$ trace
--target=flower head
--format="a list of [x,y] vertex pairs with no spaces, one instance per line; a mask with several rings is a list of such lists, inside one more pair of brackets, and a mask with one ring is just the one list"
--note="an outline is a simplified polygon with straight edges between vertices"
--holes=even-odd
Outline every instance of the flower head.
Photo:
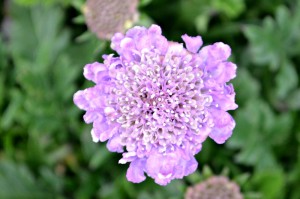
[[110,39],[115,32],[122,32],[126,29],[130,27],[137,18],[138,14],[137,9],[138,0],[87,0],[86,5],[84,11],[86,22],[89,29],[93,32],[101,39]]
[[235,183],[228,180],[228,178],[221,176],[214,176],[205,181],[198,184],[192,187],[189,187],[185,195],[185,199],[243,199],[239,186]]
[[128,180],[137,183],[145,180],[144,172],[154,179],[157,184],[165,185],[175,178],[181,178],[194,172],[198,166],[194,157],[201,149],[202,143],[209,136],[218,143],[223,143],[231,136],[235,123],[233,119],[226,111],[238,108],[234,101],[235,94],[232,85],[226,83],[236,76],[236,65],[227,61],[231,51],[229,46],[220,42],[204,47],[199,51],[202,44],[201,36],[193,37],[182,35],[186,48],[180,43],[170,42],[162,35],[161,28],[153,24],[149,29],[142,27],[135,27],[127,31],[126,36],[118,32],[113,36],[111,46],[120,56],[115,57],[111,55],[103,55],[104,63],[97,63],[87,64],[84,69],[84,76],[95,83],[94,87],[79,91],[74,96],[74,102],[80,108],[86,111],[84,117],[85,123],[93,123],[92,137],[95,142],[108,140],[107,147],[110,151],[123,153],[123,158],[118,162],[122,164],[131,162],[126,176]]

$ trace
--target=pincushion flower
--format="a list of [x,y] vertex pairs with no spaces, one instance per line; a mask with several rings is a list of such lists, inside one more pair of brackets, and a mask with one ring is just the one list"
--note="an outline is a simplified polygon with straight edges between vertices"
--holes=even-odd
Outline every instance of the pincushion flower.
[[109,55],[103,55],[104,62],[88,64],[84,67],[84,74],[85,78],[94,82],[95,86],[75,93],[74,102],[79,108],[86,111],[84,117],[85,123],[94,123],[91,133],[94,142],[103,142],[108,140],[107,149],[113,152],[123,153],[123,158],[118,162],[122,164],[131,163],[127,172],[127,179],[135,184],[145,180],[145,173],[154,178],[155,182],[164,186],[174,179],[179,179],[194,172],[197,167],[197,162],[194,157],[201,149],[202,144],[208,136],[220,144],[225,142],[231,135],[236,123],[227,111],[238,108],[234,101],[235,95],[233,86],[226,83],[236,76],[236,64],[226,61],[231,53],[230,46],[220,42],[206,46],[199,50],[202,45],[201,36],[191,37],[187,35],[182,36],[186,48],[180,43],[168,41],[162,34],[161,28],[155,24],[149,28],[135,26],[125,34],[117,33],[112,37],[111,47],[117,52],[119,56]]
[[240,191],[240,187],[234,182],[229,180],[227,177],[221,176],[214,176],[192,187],[189,187],[185,195],[185,199],[242,199],[244,198]]
[[115,32],[122,32],[131,27],[134,22],[138,20],[138,0],[87,0],[83,9],[87,26],[87,27],[101,39],[110,39]]

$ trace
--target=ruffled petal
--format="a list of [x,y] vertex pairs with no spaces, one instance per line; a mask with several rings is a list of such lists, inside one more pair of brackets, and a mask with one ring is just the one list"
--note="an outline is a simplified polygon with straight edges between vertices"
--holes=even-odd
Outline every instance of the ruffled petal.
[[102,142],[104,142],[109,139],[118,132],[119,128],[120,127],[116,125],[114,126],[110,125],[108,129],[100,134],[99,140]]
[[175,154],[166,154],[165,158],[161,157],[164,155],[157,153],[153,154],[151,154],[149,158],[148,157],[146,166],[147,174],[153,178],[157,184],[163,185],[167,185],[173,178],[174,180],[174,175],[175,171],[174,164],[177,163]]
[[191,174],[195,172],[198,166],[198,163],[194,157],[191,157],[189,161],[187,161],[185,166],[184,166],[185,168],[183,177],[184,176],[186,176]]
[[212,79],[213,78],[219,83],[225,83],[236,77],[236,71],[237,67],[234,63],[230,62],[221,62],[211,69],[210,70],[210,75],[212,75]]
[[212,111],[211,109],[211,114],[214,118],[214,127],[211,132],[209,136],[217,143],[219,144],[223,144],[232,134],[232,132],[235,126],[235,122],[231,115],[230,114],[226,112],[221,110],[213,109]]
[[85,78],[92,81],[96,83],[98,83],[97,78],[98,73],[102,72],[107,70],[107,67],[103,64],[97,63],[99,62],[93,62],[95,63],[85,65],[83,75],[84,73]]
[[91,123],[97,119],[101,119],[102,120],[104,116],[102,114],[101,115],[99,111],[88,111],[84,114],[83,118],[84,120],[87,124]]
[[202,38],[199,36],[193,37],[189,36],[186,34],[182,36],[182,38],[185,43],[187,50],[193,53],[197,53],[200,48],[203,44]]
[[138,51],[142,51],[144,49],[150,49],[152,44],[151,41],[151,37],[147,34],[145,35],[143,35],[138,38],[137,39],[135,43],[136,45],[136,47]]
[[101,139],[100,140],[101,136],[103,141],[103,134],[107,133],[104,131],[106,131],[110,128],[108,124],[107,125],[105,117],[100,119],[95,120],[93,124],[93,128],[91,132],[92,137],[94,142],[98,142],[102,140]]
[[224,111],[233,110],[235,110],[238,106],[235,102],[235,93],[232,84],[228,84],[230,85],[224,85],[222,89],[222,90],[210,93],[213,97],[214,103],[216,107]]
[[129,37],[135,40],[142,36],[147,34],[147,29],[144,27],[138,26],[136,26],[130,29],[126,32],[126,37]]
[[162,33],[161,27],[155,24],[153,24],[149,27],[148,32],[148,33],[153,34],[161,35]]
[[199,56],[203,61],[205,63],[205,67],[208,68],[214,66],[220,62],[225,61],[228,59],[231,53],[231,48],[227,45],[221,42],[217,42],[212,45],[209,45],[202,48],[201,49],[199,52]]
[[121,33],[117,33],[112,37],[111,42],[111,48],[117,52],[119,53],[121,52],[120,43],[121,41],[124,37],[125,36]]
[[85,92],[83,90],[79,90],[81,91],[78,91],[74,94],[73,99],[74,103],[78,106],[77,107],[83,110],[85,110],[89,109],[90,106],[88,101],[87,100],[85,96]]
[[[153,178],[157,184],[164,185],[162,186],[167,185],[170,181],[177,178],[181,178],[185,176],[191,174],[189,173],[194,172],[197,167],[197,163],[194,158],[194,157],[189,154],[186,154],[183,150],[178,148],[179,147],[175,147],[175,149],[165,154],[160,153],[157,151],[153,150],[146,162],[146,170],[147,174]],[[189,168],[186,167],[191,167]]]
[[134,183],[139,183],[145,180],[146,178],[144,174],[145,162],[145,160],[141,159],[137,159],[131,162],[129,167],[127,171],[126,178],[127,176],[128,181],[130,181]]
[[101,108],[105,106],[105,96],[101,94],[103,94],[105,88],[102,86],[97,86],[99,85],[92,87],[75,93],[73,98],[74,102],[80,109],[87,110],[96,110]]
[[109,151],[114,152],[122,153],[124,151],[123,148],[122,144],[121,143],[121,137],[119,135],[115,135],[111,138],[110,138],[107,144],[107,147]]
[[160,27],[156,25],[151,25],[148,31],[148,33],[151,39],[151,46],[149,47],[154,47],[156,49],[160,51],[161,55],[164,55],[167,51],[169,43],[167,39],[163,36],[162,35],[162,31]]

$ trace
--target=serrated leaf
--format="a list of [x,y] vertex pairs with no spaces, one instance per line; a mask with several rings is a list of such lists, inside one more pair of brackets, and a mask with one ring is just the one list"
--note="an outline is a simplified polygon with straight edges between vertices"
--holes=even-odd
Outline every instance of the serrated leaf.
[[300,18],[299,16],[300,6],[296,6],[295,13],[283,6],[279,6],[276,10],[275,19],[268,17],[264,18],[263,22],[260,26],[256,25],[249,25],[244,29],[244,33],[250,42],[250,51],[251,49],[253,63],[258,65],[269,66],[271,70],[276,71],[285,61],[290,55],[294,55],[300,51],[300,39],[298,35],[300,24]]
[[290,135],[293,123],[293,117],[291,113],[289,112],[287,113],[283,113],[277,116],[276,117],[276,121],[272,126],[266,137],[270,137],[271,138],[270,141],[274,145],[281,145],[286,143],[287,139],[289,136]]
[[279,99],[283,99],[286,98],[290,91],[296,88],[298,84],[298,77],[297,72],[294,65],[291,63],[287,61],[281,66],[279,72],[275,78],[276,84],[276,95]]
[[241,149],[241,150],[236,156],[236,160],[241,163],[254,166],[258,169],[270,168],[279,166],[273,151],[274,146],[285,142],[279,142],[285,139],[290,132],[286,132],[289,128],[281,127],[276,130],[277,125],[284,125],[288,124],[287,118],[290,116],[277,116],[272,110],[269,105],[259,100],[250,100],[244,108],[239,108],[235,117],[237,125],[232,137],[228,140],[227,145],[232,148]]
[[[87,63],[93,56],[95,50],[95,46],[100,43],[92,41],[85,42],[77,45],[70,42],[70,34],[62,25],[64,14],[62,8],[53,6],[46,7],[41,5],[28,8],[23,8],[12,4],[11,9],[12,16],[11,31],[11,39],[12,57],[15,64],[16,79],[21,91],[22,89],[21,110],[18,115],[13,115],[13,117],[17,117],[21,124],[29,128],[29,133],[36,132],[65,132],[68,127],[77,115],[72,115],[74,107],[70,102],[72,101],[72,96],[75,91],[75,80],[79,73],[82,72],[83,63]],[[11,100],[7,110],[11,110],[12,102],[15,100]],[[68,136],[62,133],[58,136]],[[27,33],[23,35],[23,31]]]
[[237,72],[237,76],[232,82],[235,87],[236,95],[236,101],[237,101],[239,105],[241,105],[254,98],[257,98],[259,94],[260,89],[260,85],[257,79],[254,78],[246,69],[242,68],[239,68]]
[[257,102],[255,101],[248,101],[248,102],[245,107],[241,108],[239,108],[236,112],[235,118],[236,122],[236,127],[232,136],[229,140],[228,139],[227,145],[232,148],[239,148],[244,147],[246,143],[253,142],[255,141],[255,137],[257,133],[257,128],[258,128],[260,124],[259,117],[259,113],[256,108],[257,106]]
[[276,168],[278,167],[278,163],[277,163],[274,155],[269,146],[260,145],[263,143],[258,144],[259,142],[260,141],[257,142],[252,142],[246,145],[242,151],[237,155],[236,156],[236,161],[250,166],[251,165],[255,166],[258,170],[270,168]]
[[275,23],[273,19],[268,17],[263,20],[263,26],[261,27],[254,25],[248,25],[244,30],[245,35],[250,41],[251,46],[250,47],[253,62],[259,65],[264,65],[268,66],[273,70],[277,70],[281,63],[282,55],[282,48],[280,40],[280,35],[275,30]]

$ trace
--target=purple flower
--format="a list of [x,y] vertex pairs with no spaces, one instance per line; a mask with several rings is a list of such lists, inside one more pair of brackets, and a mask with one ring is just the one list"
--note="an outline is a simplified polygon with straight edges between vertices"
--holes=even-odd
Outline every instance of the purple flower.
[[238,108],[234,101],[235,93],[231,84],[226,83],[236,76],[236,65],[227,61],[231,51],[229,46],[220,42],[203,47],[199,52],[202,42],[201,36],[193,37],[182,35],[186,48],[181,43],[169,42],[161,33],[161,28],[153,24],[149,29],[142,27],[135,27],[127,31],[126,35],[116,33],[112,39],[111,47],[119,54],[118,58],[111,55],[103,55],[104,63],[94,63],[86,65],[84,69],[84,76],[95,83],[94,87],[79,91],[74,96],[74,102],[81,109],[86,111],[84,117],[85,123],[93,123],[92,136],[94,142],[108,140],[107,147],[110,151],[123,153],[123,158],[118,162],[122,164],[131,162],[127,173],[128,180],[137,183],[145,180],[145,172],[156,181],[159,185],[165,185],[173,179],[180,179],[194,172],[198,166],[194,157],[201,149],[202,144],[208,136],[220,144],[225,142],[231,135],[235,124],[234,120],[226,111]]

